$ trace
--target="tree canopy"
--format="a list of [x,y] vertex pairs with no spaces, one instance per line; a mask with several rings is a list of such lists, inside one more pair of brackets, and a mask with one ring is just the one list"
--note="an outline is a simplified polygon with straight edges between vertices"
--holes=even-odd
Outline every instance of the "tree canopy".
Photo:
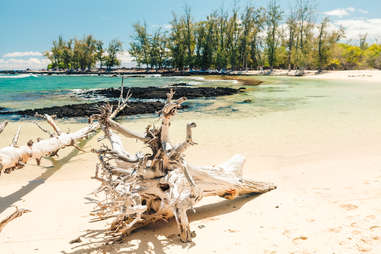
[[344,28],[335,26],[327,17],[318,17],[313,0],[296,0],[290,9],[286,11],[281,8],[276,0],[270,0],[266,7],[257,6],[249,4],[242,8],[235,7],[229,12],[222,8],[212,12],[203,20],[197,21],[193,18],[189,6],[184,7],[184,13],[180,16],[174,13],[168,31],[157,30],[151,33],[146,25],[134,24],[135,33],[130,44],[129,52],[136,60],[139,66],[155,69],[166,68],[172,68],[180,70],[190,69],[206,70],[210,69],[225,70],[240,70],[266,68],[311,69],[341,69],[364,68],[380,68],[381,58],[380,44],[368,45],[366,41],[366,35],[359,35],[359,46],[346,44],[341,41],[345,38]]
[[[134,31],[127,49],[140,68],[154,69],[201,70],[236,70],[281,68],[291,70],[318,69],[316,70],[333,69],[381,68],[381,45],[376,43],[369,46],[367,39],[367,34],[359,34],[358,43],[344,43],[345,36],[344,29],[335,25],[326,17],[319,17],[313,0],[296,0],[289,10],[282,10],[277,0],[269,0],[268,6],[264,7],[248,4],[243,7],[234,6],[230,11],[221,8],[214,11],[201,20],[196,21],[192,15],[191,8],[186,5],[182,16],[174,13],[167,29],[160,28],[154,29],[145,23],[136,23],[132,25]],[[96,40],[91,34],[79,39],[70,39],[66,41],[60,36],[52,42],[52,48],[44,54],[50,59],[49,69],[66,70],[90,70],[98,64],[101,69],[105,65],[108,70],[121,64],[117,54],[122,53],[122,42],[112,39],[107,48],[101,40]]]
[[80,39],[70,39],[66,41],[60,36],[52,42],[52,46],[50,50],[45,52],[44,55],[52,62],[48,65],[48,69],[61,70],[79,70],[83,71],[93,69],[98,61],[101,69],[104,62],[108,69],[120,65],[120,61],[118,60],[117,55],[122,49],[122,43],[114,38],[109,44],[109,46],[105,51],[103,42],[95,39],[92,35],[87,35]]

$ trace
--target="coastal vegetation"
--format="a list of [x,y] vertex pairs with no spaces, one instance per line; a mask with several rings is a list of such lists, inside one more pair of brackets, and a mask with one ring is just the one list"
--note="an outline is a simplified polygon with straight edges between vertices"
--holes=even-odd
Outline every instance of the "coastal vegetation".
[[[179,17],[175,12],[167,29],[161,28],[153,29],[145,23],[137,23],[133,24],[134,33],[128,46],[128,52],[135,60],[138,68],[154,69],[197,70],[246,70],[250,69],[259,70],[276,68],[302,71],[308,69],[319,70],[381,68],[381,44],[367,44],[367,34],[360,34],[358,42],[345,41],[345,32],[343,27],[338,27],[326,17],[320,17],[312,0],[298,0],[287,10],[283,10],[276,0],[270,0],[267,5],[263,7],[250,4],[243,7],[236,6],[229,11],[222,8],[216,10],[209,14],[205,19],[197,21],[193,17],[189,6],[185,6],[184,13]],[[51,60],[48,69],[73,71],[74,70],[90,70],[98,65],[101,70],[105,66],[108,71],[121,64],[118,55],[123,50],[121,42],[113,39],[105,49],[103,41],[97,40],[90,34],[80,39],[70,39],[66,41],[61,37],[53,41],[51,49],[44,54]]]
[[87,35],[82,39],[70,39],[66,41],[60,36],[52,42],[52,46],[50,50],[45,52],[44,55],[52,62],[48,65],[47,69],[64,70],[79,70],[83,71],[92,69],[98,61],[101,69],[104,64],[108,70],[115,66],[120,65],[120,61],[117,57],[117,54],[122,51],[122,43],[118,40],[115,39],[110,42],[107,48],[104,48],[104,44],[102,40],[97,40],[91,35]]
[[229,11],[222,9],[215,10],[203,20],[195,21],[188,6],[185,7],[184,13],[181,17],[174,13],[169,30],[165,31],[161,28],[150,33],[146,23],[137,23],[133,25],[135,31],[130,44],[129,52],[136,60],[139,67],[144,67],[148,69],[173,68],[181,70],[189,69],[206,70],[210,69],[223,70],[269,69],[278,68],[291,70],[318,69],[343,69],[376,68],[381,69],[381,44],[367,45],[366,40],[366,34],[359,35],[359,46],[349,42],[344,44],[345,32],[342,27],[337,27],[326,17],[319,17],[312,1],[306,0],[297,0],[289,10],[282,10],[277,1],[271,0],[266,7],[255,6],[250,4],[242,8],[235,7]]

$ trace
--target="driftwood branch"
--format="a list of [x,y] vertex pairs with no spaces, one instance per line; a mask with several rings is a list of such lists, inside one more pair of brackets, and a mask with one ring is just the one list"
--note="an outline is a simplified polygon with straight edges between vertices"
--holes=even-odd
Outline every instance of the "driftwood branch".
[[[26,164],[28,160],[32,158],[36,160],[39,166],[42,157],[56,155],[59,150],[68,146],[71,146],[82,151],[76,144],[77,140],[88,137],[89,134],[100,128],[100,122],[93,122],[94,119],[101,119],[95,115],[90,120],[89,125],[73,133],[64,133],[59,127],[54,120],[54,116],[46,115],[48,114],[41,115],[37,113],[35,116],[46,120],[55,132],[52,133],[42,127],[36,121],[35,124],[43,131],[49,134],[50,138],[41,140],[39,139],[34,143],[31,139],[25,146],[17,146],[20,132],[20,128],[18,129],[14,138],[10,146],[2,148],[0,148],[0,175],[2,172],[9,173],[17,168],[21,168]],[[120,102],[115,110],[109,105],[103,107],[99,110],[111,112],[108,116],[110,121],[117,116],[117,114],[127,106],[127,102],[131,95],[128,91],[126,98],[121,97]],[[0,124],[0,134],[7,124],[6,121]],[[123,79],[122,81],[122,89],[123,87]]]
[[20,134],[21,126],[19,126],[14,137],[12,141],[11,146],[16,147],[19,139]]
[[[17,146],[13,143],[16,142],[17,144],[18,137],[17,133],[14,140],[10,146],[6,147],[0,149],[0,172],[9,173],[15,169],[23,167],[28,160],[32,158],[37,160],[38,164],[42,157],[47,156],[53,155],[57,153],[57,151],[68,146],[73,146],[77,140],[87,137],[89,134],[99,128],[99,123],[93,123],[75,132],[67,134],[60,132],[58,126],[56,130],[57,135],[48,139],[38,140],[34,143],[31,139],[26,145],[21,146]],[[55,125],[54,121],[52,122]]]
[[[118,241],[136,229],[159,220],[166,220],[174,216],[178,226],[181,240],[185,242],[191,241],[191,233],[187,214],[187,210],[192,209],[196,203],[204,197],[211,196],[218,196],[228,199],[233,199],[240,195],[251,193],[263,193],[276,188],[273,184],[258,182],[247,179],[242,176],[242,169],[246,158],[238,154],[226,162],[217,166],[201,167],[192,166],[184,160],[184,153],[188,147],[195,144],[192,137],[192,128],[197,127],[194,122],[187,124],[186,129],[185,141],[176,145],[170,144],[169,136],[170,120],[176,114],[177,110],[186,99],[172,100],[174,94],[172,90],[167,96],[167,101],[163,109],[159,112],[162,122],[159,128],[148,126],[144,136],[125,128],[110,118],[113,114],[111,107],[104,107],[100,115],[94,116],[100,123],[105,136],[111,144],[111,148],[104,147],[97,150],[99,161],[94,179],[100,180],[101,184],[98,192],[103,194],[96,211],[92,214],[100,220],[113,218],[112,224],[107,230],[107,241]],[[144,143],[150,148],[151,152],[132,155],[126,151],[119,137],[114,131],[128,138],[134,138]],[[119,106],[128,103],[124,99]]]
[[37,121],[34,121],[34,125],[35,123],[37,127],[41,130],[46,133],[51,137],[55,136],[52,134],[54,133],[52,133],[46,129],[41,126]]
[[5,121],[1,123],[0,124],[0,132],[1,134],[3,130],[4,130],[8,123],[9,122]]
[[6,225],[11,221],[21,216],[25,213],[26,213],[30,212],[30,210],[24,209],[18,209],[18,207],[16,207],[16,211],[14,212],[6,218],[0,222],[0,233]]

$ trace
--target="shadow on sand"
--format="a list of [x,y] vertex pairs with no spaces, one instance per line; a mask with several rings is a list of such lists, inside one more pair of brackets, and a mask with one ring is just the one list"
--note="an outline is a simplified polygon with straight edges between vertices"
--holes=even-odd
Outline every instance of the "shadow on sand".
[[[39,186],[46,182],[45,181],[59,170],[69,161],[79,153],[79,150],[73,148],[73,150],[66,156],[61,159],[57,160],[52,158],[47,158],[52,162],[52,166],[46,167],[46,171],[39,176],[32,180],[27,184],[23,186],[18,190],[9,195],[4,197],[0,197],[0,214],[13,204],[22,199],[26,195],[31,192]],[[83,148],[91,139],[90,137],[89,139],[83,140],[79,142],[78,147]]]
[[[166,253],[165,248],[170,246],[177,245],[184,249],[191,249],[196,243],[182,243],[179,238],[177,226],[174,219],[172,219],[168,222],[162,222],[151,225],[136,231],[126,238],[125,243],[115,244],[105,244],[103,237],[104,230],[89,230],[84,234],[79,237],[87,242],[86,243],[80,244],[72,248],[73,251],[62,251],[63,254],[73,254],[108,253],[112,254],[121,253],[153,253],[164,254]],[[196,208],[196,213],[190,212],[189,215],[191,222],[233,212],[241,208],[245,203],[254,199],[261,194],[253,194],[249,195],[244,195],[233,200],[225,200],[215,203],[206,205]]]

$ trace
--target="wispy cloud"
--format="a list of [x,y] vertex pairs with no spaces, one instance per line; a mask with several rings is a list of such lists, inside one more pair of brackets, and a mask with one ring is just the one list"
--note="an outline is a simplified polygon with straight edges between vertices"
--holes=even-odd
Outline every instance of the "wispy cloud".
[[19,58],[0,58],[0,69],[5,70],[23,70],[27,68],[39,70],[40,69],[45,69],[49,63],[49,61],[47,58],[37,57],[32,57],[30,58],[25,59]]
[[42,56],[42,53],[40,52],[30,51],[26,51],[28,52],[11,52],[3,55],[4,58],[13,57],[20,57],[37,56]]
[[381,40],[381,18],[376,18],[372,19],[344,19],[335,21],[336,26],[342,26],[345,28],[345,32],[346,36],[347,39],[358,40],[360,34],[367,34],[369,39],[374,40]]
[[329,16],[331,16],[342,17],[350,15],[350,13],[351,13],[355,12],[355,8],[351,7],[347,7],[349,8],[340,9],[336,9],[324,12],[322,13]]
[[366,10],[362,9],[358,9],[359,12],[363,14],[367,14],[370,13]]
[[[24,70],[28,68],[36,70],[46,69],[50,61],[45,57],[43,57],[41,53],[37,52],[11,52],[13,53],[8,53],[0,57],[0,70]],[[118,57],[121,61],[121,67],[136,67],[136,62],[134,58],[126,51],[124,51],[120,53],[119,52]],[[34,57],[27,57],[32,56]]]
[[363,9],[358,9],[351,7],[347,7],[349,8],[343,8],[335,9],[328,11],[322,13],[329,16],[332,16],[342,18],[342,17],[352,15],[356,13],[364,14],[368,14],[369,13],[367,10]]
[[134,67],[136,66],[136,62],[134,58],[134,57],[131,56],[128,51],[122,51],[122,52],[118,54],[118,59],[122,60],[121,61],[121,66],[124,67]]

